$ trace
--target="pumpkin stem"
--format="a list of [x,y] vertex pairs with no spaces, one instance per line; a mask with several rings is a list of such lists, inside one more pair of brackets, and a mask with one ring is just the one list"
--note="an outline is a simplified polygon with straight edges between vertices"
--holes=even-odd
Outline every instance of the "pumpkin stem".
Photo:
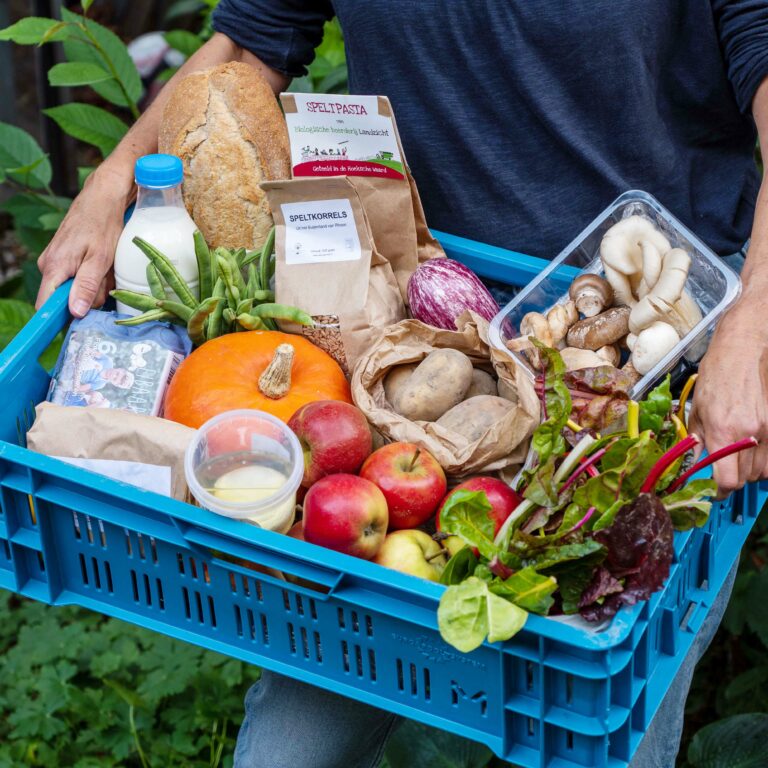
[[291,386],[291,372],[295,351],[292,345],[283,342],[276,349],[272,360],[259,378],[258,385],[259,389],[263,395],[272,399],[279,399],[287,394]]

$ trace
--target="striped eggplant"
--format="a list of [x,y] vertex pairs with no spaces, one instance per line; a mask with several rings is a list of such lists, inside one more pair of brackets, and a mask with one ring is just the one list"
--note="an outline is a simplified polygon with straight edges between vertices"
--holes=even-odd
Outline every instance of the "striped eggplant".
[[446,258],[435,258],[421,264],[409,279],[407,291],[411,314],[414,318],[432,326],[448,330],[456,330],[455,320],[466,310],[471,310],[490,322],[499,311],[499,306],[481,281],[469,268],[454,260]]

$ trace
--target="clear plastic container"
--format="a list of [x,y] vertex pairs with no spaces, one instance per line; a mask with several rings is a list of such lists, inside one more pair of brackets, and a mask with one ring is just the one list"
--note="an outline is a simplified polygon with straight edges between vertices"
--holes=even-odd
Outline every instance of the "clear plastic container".
[[637,400],[665,373],[671,371],[683,357],[689,364],[699,361],[706,350],[710,336],[719,318],[738,299],[742,285],[737,274],[668,211],[652,195],[633,189],[621,195],[581,233],[532,281],[515,296],[492,321],[490,328],[490,340],[493,346],[514,358],[533,378],[535,373],[523,355],[509,351],[506,342],[520,336],[519,325],[524,315],[531,311],[545,312],[554,305],[566,301],[569,287],[574,278],[582,273],[602,274],[599,246],[605,232],[617,222],[632,215],[640,215],[651,220],[669,240],[672,246],[685,249],[691,257],[691,266],[685,288],[701,308],[702,319],[675,347],[635,384],[630,395]]
[[303,453],[297,437],[282,421],[267,413],[256,410],[234,410],[217,415],[201,426],[187,448],[185,456],[185,473],[190,492],[202,507],[230,518],[245,520],[264,528],[284,533],[293,525],[297,493],[304,471]]

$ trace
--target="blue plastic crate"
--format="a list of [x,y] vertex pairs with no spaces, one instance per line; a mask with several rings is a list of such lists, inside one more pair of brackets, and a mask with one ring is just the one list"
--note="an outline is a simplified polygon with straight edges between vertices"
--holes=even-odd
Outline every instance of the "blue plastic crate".
[[[496,753],[526,768],[621,768],[628,763],[747,536],[768,493],[767,486],[752,486],[715,507],[705,528],[675,535],[676,558],[666,587],[647,602],[621,611],[604,631],[598,632],[532,615],[521,633],[508,643],[487,644],[467,655],[444,644],[436,628],[436,608],[443,587],[233,520],[96,475],[22,448],[37,403],[45,397],[49,376],[36,360],[68,320],[66,286],[59,290],[0,357],[0,586],[52,605],[76,604],[185,640],[487,744]],[[467,263],[481,275],[523,286],[542,268],[542,261],[447,235],[439,236],[449,255]],[[261,564],[321,585],[313,590],[232,563],[233,558]]]

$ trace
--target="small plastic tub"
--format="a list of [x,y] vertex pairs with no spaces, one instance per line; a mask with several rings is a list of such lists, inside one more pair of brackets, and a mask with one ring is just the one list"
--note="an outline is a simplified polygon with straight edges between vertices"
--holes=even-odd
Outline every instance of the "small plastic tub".
[[701,308],[702,319],[672,350],[635,384],[631,394],[634,399],[641,397],[665,373],[672,370],[683,357],[689,363],[698,363],[706,350],[709,338],[718,320],[740,295],[741,285],[738,275],[653,197],[645,192],[633,190],[621,195],[582,232],[532,281],[515,296],[492,321],[489,333],[492,345],[515,359],[533,378],[535,374],[525,357],[508,349],[507,342],[520,336],[519,325],[524,315],[531,311],[545,312],[554,305],[566,300],[569,287],[574,278],[582,273],[603,274],[599,252],[600,242],[608,229],[622,219],[637,214],[649,219],[669,240],[672,246],[685,249],[691,257],[691,266],[685,288]]
[[282,421],[267,413],[256,410],[234,410],[217,415],[201,426],[187,448],[185,456],[185,475],[191,494],[202,507],[230,518],[245,520],[266,529],[285,532],[293,525],[297,493],[304,471],[303,453],[297,437]]

